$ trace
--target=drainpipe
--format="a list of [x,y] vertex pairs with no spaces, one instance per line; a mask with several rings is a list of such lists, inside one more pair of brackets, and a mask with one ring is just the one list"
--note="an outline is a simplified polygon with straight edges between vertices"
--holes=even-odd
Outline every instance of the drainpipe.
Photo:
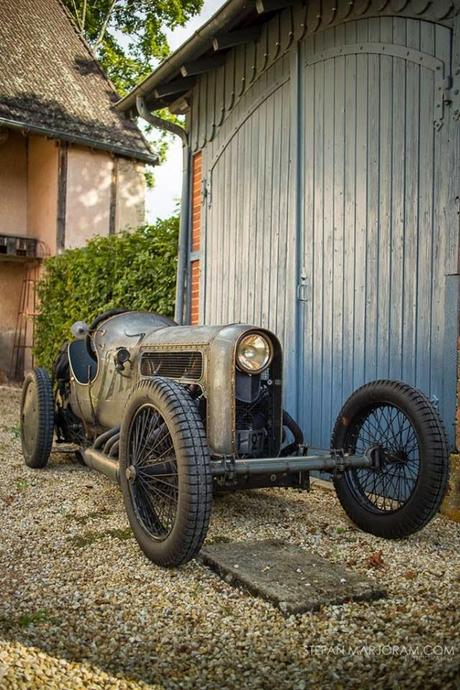
[[175,311],[175,321],[182,325],[184,318],[184,299],[185,285],[187,273],[187,263],[189,239],[189,201],[190,179],[190,158],[188,134],[184,128],[176,124],[163,119],[151,113],[148,109],[142,96],[138,95],[136,98],[136,105],[138,113],[142,118],[160,130],[168,132],[180,137],[182,141],[183,159],[183,168],[180,221],[178,244],[178,256],[176,290]]

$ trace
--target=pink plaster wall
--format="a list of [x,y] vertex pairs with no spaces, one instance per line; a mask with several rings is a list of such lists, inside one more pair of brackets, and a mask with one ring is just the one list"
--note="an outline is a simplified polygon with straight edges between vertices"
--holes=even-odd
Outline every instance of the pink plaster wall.
[[[0,129],[0,234],[28,235],[44,242],[48,254],[56,254],[59,145],[56,141],[33,135],[28,138],[9,129],[7,138],[2,142]],[[67,167],[65,248],[83,246],[87,240],[96,235],[105,235],[109,233],[112,174],[115,159],[111,154],[69,145]],[[0,369],[9,372],[15,329],[26,265],[21,262],[0,260]],[[117,162],[117,196],[115,214],[115,231],[135,228],[144,222],[144,197],[145,193],[144,166],[134,161],[119,158]]]
[[46,254],[54,255],[56,251],[58,178],[58,143],[40,136],[31,136],[29,140],[28,171],[28,199],[27,212],[28,234],[42,241],[47,249]]
[[144,165],[132,160],[118,158],[118,165],[117,193],[116,216],[116,232],[137,228],[145,222],[145,188],[146,190],[144,171]]
[[[0,129],[0,233],[16,235],[27,235],[27,138],[21,134],[10,130]],[[5,134],[7,140],[2,140]]]
[[115,223],[116,232],[129,229],[134,229],[145,222],[145,189],[144,166],[138,162],[122,158],[115,159],[111,154],[78,147],[70,147],[68,151],[65,247],[70,248],[81,246],[94,235],[109,235],[112,179],[113,167],[117,164],[117,177]]
[[96,235],[107,235],[109,231],[110,205],[113,160],[110,154],[77,147],[69,147],[67,167],[66,226],[65,233],[65,248],[72,248],[84,245],[87,240]]

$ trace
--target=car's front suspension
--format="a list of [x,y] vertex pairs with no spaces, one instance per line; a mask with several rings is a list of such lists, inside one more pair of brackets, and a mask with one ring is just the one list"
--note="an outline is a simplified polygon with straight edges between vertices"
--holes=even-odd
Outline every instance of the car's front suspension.
[[353,467],[360,468],[375,467],[378,459],[379,448],[373,448],[363,455],[346,454],[342,451],[333,450],[328,454],[312,456],[303,455],[299,456],[264,458],[239,458],[227,457],[213,460],[211,464],[213,477],[224,476],[268,474],[289,473],[308,471],[322,471],[341,472]]

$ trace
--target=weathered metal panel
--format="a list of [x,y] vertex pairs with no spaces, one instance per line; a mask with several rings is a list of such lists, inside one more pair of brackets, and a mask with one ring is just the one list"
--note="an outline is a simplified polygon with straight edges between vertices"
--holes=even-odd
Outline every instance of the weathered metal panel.
[[453,122],[448,105],[442,103],[442,79],[450,70],[451,29],[401,17],[373,17],[307,37],[303,40],[304,69],[303,126],[304,132],[303,162],[305,181],[302,263],[308,289],[303,291],[300,311],[301,347],[299,353],[299,378],[304,381],[299,390],[299,420],[313,446],[327,446],[333,421],[346,397],[363,382],[381,377],[407,380],[438,400],[452,441],[456,384],[455,315],[458,306],[456,277],[447,277],[457,271],[458,225],[455,202],[459,187],[458,154],[458,123]]

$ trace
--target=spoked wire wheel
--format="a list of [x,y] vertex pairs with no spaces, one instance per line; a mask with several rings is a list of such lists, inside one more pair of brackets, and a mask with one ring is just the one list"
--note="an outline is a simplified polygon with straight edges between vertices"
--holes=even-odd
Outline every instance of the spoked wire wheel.
[[159,565],[176,566],[186,562],[197,554],[206,536],[211,511],[212,497],[212,479],[209,454],[204,428],[197,407],[185,388],[168,379],[156,377],[141,381],[131,395],[121,429],[120,442],[120,481],[128,517],[136,539],[147,557]]
[[360,388],[347,400],[338,417],[334,430],[331,443],[332,447],[358,455],[372,454],[374,458],[374,467],[350,468],[334,479],[337,495],[349,517],[361,528],[376,535],[391,538],[404,537],[422,528],[435,514],[439,508],[446,489],[448,478],[448,448],[444,428],[438,413],[424,394],[404,383],[392,381],[376,381]]
[[139,408],[133,418],[129,435],[129,444],[127,462],[128,466],[126,471],[129,481],[128,485],[137,517],[145,530],[153,539],[164,540],[170,533],[176,521],[178,497],[178,470],[173,441],[169,430],[161,414],[153,405],[146,403]]
[[388,513],[401,508],[410,498],[416,487],[420,472],[420,441],[410,419],[396,405],[382,404],[370,408],[361,420],[356,420],[349,442],[350,446],[357,455],[363,455],[372,447],[376,461],[376,468],[355,468],[346,473],[346,481],[352,491],[376,513]]

